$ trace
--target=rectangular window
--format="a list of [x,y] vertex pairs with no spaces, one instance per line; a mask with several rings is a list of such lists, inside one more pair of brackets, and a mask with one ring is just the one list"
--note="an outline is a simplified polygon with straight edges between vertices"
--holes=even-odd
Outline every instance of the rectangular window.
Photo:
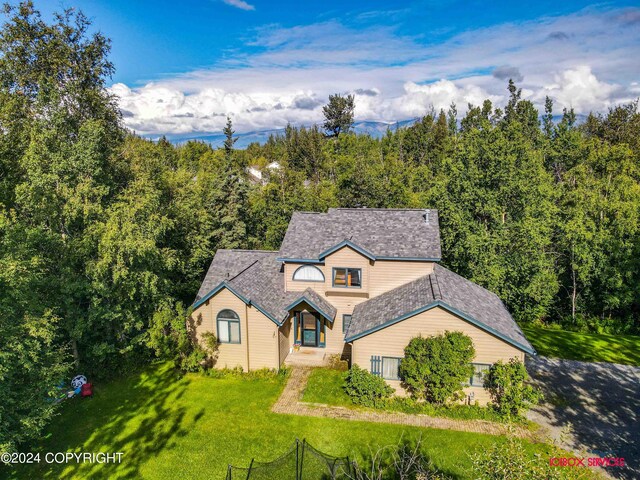
[[382,357],[382,376],[384,379],[395,380],[400,380],[399,368],[401,363],[402,358],[394,357]]
[[342,331],[345,334],[351,322],[352,315],[348,314],[344,314],[342,318],[343,318]]
[[222,319],[218,319],[218,341],[221,343],[240,343],[240,322],[238,321]]
[[484,379],[489,370],[491,365],[485,364],[473,363],[474,371],[473,375],[470,379],[470,386],[483,386]]
[[361,288],[361,269],[353,268],[333,268],[333,287],[346,287]]

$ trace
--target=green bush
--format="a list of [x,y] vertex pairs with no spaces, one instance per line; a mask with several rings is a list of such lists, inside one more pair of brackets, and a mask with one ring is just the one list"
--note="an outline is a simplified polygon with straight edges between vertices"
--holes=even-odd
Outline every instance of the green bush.
[[347,375],[346,380],[345,390],[353,402],[353,403],[370,407],[378,406],[382,404],[386,399],[390,398],[394,391],[381,377],[372,374],[354,364]]
[[484,381],[484,387],[489,391],[492,400],[491,405],[501,416],[509,417],[510,416],[519,417],[521,413],[532,405],[537,403],[542,397],[540,390],[526,384],[528,377],[526,369],[523,363],[516,358],[512,358],[506,363],[499,361],[492,365]]
[[463,398],[462,388],[464,383],[471,377],[473,370],[471,362],[475,355],[475,350],[471,338],[460,332],[447,332],[441,335],[426,337],[417,337],[412,339],[405,349],[405,355],[400,366],[400,375],[406,388],[414,399],[423,399],[434,404],[440,405]]
[[217,358],[218,342],[216,336],[211,332],[206,332],[202,334],[200,343],[194,341],[195,335],[194,327],[188,320],[191,314],[191,309],[186,309],[179,301],[175,306],[164,304],[153,315],[147,333],[147,346],[152,349],[158,358],[172,360],[178,368],[184,372],[191,372],[200,371],[204,368],[210,368]]
[[522,441],[510,435],[506,441],[496,441],[489,447],[469,456],[472,463],[472,474],[470,478],[485,480],[521,480],[542,479],[555,480],[592,479],[601,478],[599,474],[584,468],[561,468],[550,466],[550,459],[556,457],[565,457],[570,456],[553,445],[545,445],[543,453],[535,454],[532,458],[525,448]]

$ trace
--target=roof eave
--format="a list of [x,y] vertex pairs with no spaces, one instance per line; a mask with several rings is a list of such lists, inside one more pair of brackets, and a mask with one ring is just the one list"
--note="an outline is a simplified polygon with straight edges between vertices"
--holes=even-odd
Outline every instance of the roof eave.
[[398,261],[406,261],[429,262],[440,262],[442,257],[397,257],[379,256],[375,256],[375,260]]
[[254,307],[277,325],[281,326],[283,322],[278,320],[258,304],[245,297],[238,292],[230,285],[225,281],[223,281],[201,298],[192,304],[192,308],[195,310],[203,304],[222,289],[226,288],[247,305]]
[[324,264],[324,261],[322,261],[318,259],[308,259],[294,258],[282,257],[278,257],[277,256],[276,261],[287,263],[298,263],[319,264]]
[[331,315],[327,314],[324,310],[319,307],[312,301],[303,295],[297,299],[292,303],[289,306],[285,307],[285,310],[289,311],[297,306],[302,303],[306,303],[310,306],[326,319],[333,323],[335,319],[335,316],[332,317]]

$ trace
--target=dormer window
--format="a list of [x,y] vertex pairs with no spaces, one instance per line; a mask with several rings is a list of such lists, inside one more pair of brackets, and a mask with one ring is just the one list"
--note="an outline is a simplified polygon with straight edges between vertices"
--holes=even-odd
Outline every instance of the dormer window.
[[333,287],[361,288],[361,269],[357,268],[333,268]]
[[326,281],[324,275],[320,269],[314,266],[310,265],[305,265],[300,267],[294,272],[293,277],[294,282],[295,281],[320,282]]

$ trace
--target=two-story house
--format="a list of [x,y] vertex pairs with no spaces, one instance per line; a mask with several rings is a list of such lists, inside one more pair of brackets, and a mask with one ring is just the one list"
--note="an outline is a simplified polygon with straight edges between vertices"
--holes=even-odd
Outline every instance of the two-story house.
[[204,331],[213,331],[220,342],[216,367],[241,367],[245,370],[280,367],[283,363],[308,358],[322,360],[334,353],[384,378],[402,394],[397,370],[405,347],[414,336],[427,336],[448,331],[462,331],[472,338],[476,352],[474,363],[476,372],[466,390],[471,398],[483,403],[489,398],[481,385],[483,372],[494,362],[536,353],[499,298],[494,294],[439,265],[441,251],[437,211],[412,209],[350,209],[336,208],[324,213],[294,212],[279,251],[218,250],[197,295],[192,316],[198,337]]

